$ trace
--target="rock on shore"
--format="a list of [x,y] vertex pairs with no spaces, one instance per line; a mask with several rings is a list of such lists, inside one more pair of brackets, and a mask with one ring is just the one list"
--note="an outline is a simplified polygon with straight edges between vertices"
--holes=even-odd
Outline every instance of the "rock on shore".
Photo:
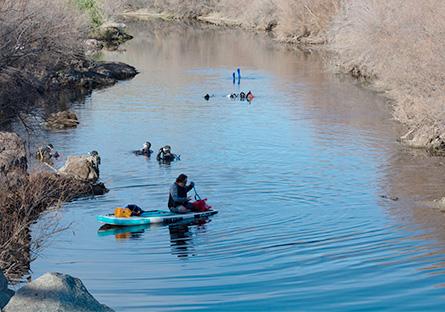
[[5,305],[9,302],[10,298],[14,295],[14,291],[8,289],[8,282],[3,274],[3,273],[0,269],[0,310],[2,310]]
[[96,40],[100,43],[106,47],[110,49],[117,48],[121,44],[133,38],[134,37],[126,33],[126,25],[122,23],[108,22],[102,24],[99,28],[93,31],[90,35],[90,39]]
[[34,281],[19,289],[4,309],[5,312],[99,312],[112,312],[113,310],[105,305],[99,303],[88,291],[80,279],[61,273],[47,273]]
[[61,111],[63,112],[59,112],[51,114],[47,119],[45,126],[50,129],[59,129],[76,128],[79,123],[77,116],[74,112],[68,111]]
[[433,123],[429,122],[425,122],[427,123],[416,125],[418,126],[413,127],[404,135],[400,138],[402,142],[412,147],[419,148],[425,148],[434,154],[443,156],[445,153],[445,131],[443,125]]
[[71,65],[68,69],[54,73],[47,79],[47,85],[45,89],[54,91],[66,89],[76,89],[80,88],[89,89],[101,88],[113,85],[119,80],[131,79],[139,73],[133,66],[118,62],[94,62],[85,60]]
[[75,178],[79,180],[94,183],[99,179],[98,166],[96,158],[92,156],[69,156],[64,166],[58,170],[59,173],[65,175]]

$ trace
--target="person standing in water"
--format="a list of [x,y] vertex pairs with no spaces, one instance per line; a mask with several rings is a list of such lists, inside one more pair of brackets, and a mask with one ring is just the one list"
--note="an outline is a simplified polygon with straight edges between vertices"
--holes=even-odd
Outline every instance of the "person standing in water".
[[253,100],[254,96],[252,92],[251,93],[250,89],[246,95],[247,102],[248,100],[249,102]]
[[153,151],[149,148],[151,148],[151,143],[148,141],[146,141],[143,145],[142,149],[133,151],[134,154],[137,155],[143,155],[149,157]]
[[194,188],[194,182],[190,182],[187,186],[187,179],[188,177],[184,174],[180,174],[177,178],[175,182],[171,185],[169,195],[168,206],[171,212],[176,213],[187,213],[192,211],[193,207],[192,203],[190,201],[191,198],[187,196],[187,193]]
[[41,147],[37,150],[36,155],[36,159],[37,159],[42,162],[52,165],[53,163],[53,161],[51,160],[59,158],[59,153],[55,150],[53,145],[51,144],[49,144],[45,147]]

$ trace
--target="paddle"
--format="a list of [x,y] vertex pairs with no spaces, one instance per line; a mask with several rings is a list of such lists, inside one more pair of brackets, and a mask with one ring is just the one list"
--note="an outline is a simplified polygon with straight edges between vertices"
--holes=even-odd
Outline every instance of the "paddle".
[[201,198],[198,194],[196,190],[195,186],[193,186],[193,191],[194,189],[195,195],[194,196],[195,200],[201,200]]

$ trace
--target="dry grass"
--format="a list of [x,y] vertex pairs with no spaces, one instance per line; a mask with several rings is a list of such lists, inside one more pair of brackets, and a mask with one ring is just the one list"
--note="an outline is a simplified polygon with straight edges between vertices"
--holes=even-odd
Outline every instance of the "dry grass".
[[48,75],[67,66],[84,55],[83,50],[82,39],[87,29],[87,20],[69,0],[0,0],[0,114],[6,117],[16,115],[22,108],[25,97],[33,96],[37,93],[42,91],[41,81]]
[[431,135],[442,135],[443,129],[445,94],[442,88],[445,81],[445,58],[442,51],[445,47],[445,2],[438,0],[426,0],[421,2],[414,0],[348,0],[347,5],[341,14],[337,16],[330,32],[332,38],[331,49],[337,54],[336,63],[342,70],[366,77],[373,82],[378,89],[385,91],[395,104],[395,118],[413,127],[417,127],[421,124],[427,127],[433,127]]
[[341,7],[341,0],[300,0],[298,1],[278,1],[279,13],[279,17],[276,32],[279,39],[290,42],[295,43],[301,42],[302,43],[316,44],[325,43],[327,39],[327,33],[333,19],[338,13]]
[[241,2],[237,0],[206,0],[183,1],[177,0],[158,1],[154,0],[121,0],[129,7],[133,9],[146,8],[155,12],[179,18],[202,18],[207,21],[232,25],[240,25],[246,28],[250,28],[269,31],[274,30],[279,40],[306,43],[320,43],[326,41],[325,35],[329,24],[340,8],[340,0],[268,0],[248,0]]
[[[39,215],[43,212],[51,208],[55,208],[60,206],[62,202],[70,200],[78,196],[92,192],[88,184],[69,178],[47,173],[36,173],[21,178],[19,182],[13,186],[3,187],[0,192],[0,268],[11,281],[17,281],[28,272],[30,263],[34,258],[35,253],[38,249],[42,242],[46,237],[42,237],[31,240],[30,231],[30,225],[35,222]],[[43,234],[49,235],[55,231],[60,230],[57,223],[52,223]]]
[[11,67],[26,71],[30,67],[37,67],[41,70],[58,67],[82,55],[83,51],[80,40],[84,37],[85,25],[85,20],[76,8],[71,5],[69,1],[51,0],[0,0],[0,70]]

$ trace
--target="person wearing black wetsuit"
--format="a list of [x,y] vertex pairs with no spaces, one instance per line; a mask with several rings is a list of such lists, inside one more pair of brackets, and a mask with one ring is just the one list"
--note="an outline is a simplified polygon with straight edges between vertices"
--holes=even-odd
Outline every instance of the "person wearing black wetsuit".
[[177,178],[175,182],[171,185],[169,195],[168,206],[170,210],[175,213],[186,213],[192,211],[193,206],[190,202],[190,197],[187,197],[187,193],[194,188],[194,182],[190,182],[187,186],[187,176],[184,174],[180,174]]

